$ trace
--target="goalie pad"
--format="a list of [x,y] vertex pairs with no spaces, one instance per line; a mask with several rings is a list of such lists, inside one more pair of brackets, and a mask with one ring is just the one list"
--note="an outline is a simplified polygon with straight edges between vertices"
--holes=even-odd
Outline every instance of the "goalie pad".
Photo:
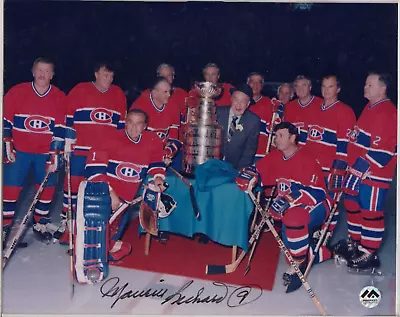
[[111,212],[111,201],[108,184],[104,182],[94,182],[82,181],[79,187],[77,199],[77,206],[74,245],[75,250],[74,255],[74,268],[76,280],[82,284],[93,284],[101,281],[108,276],[109,269],[107,259],[108,259],[109,227],[108,223]]
[[146,232],[156,236],[158,235],[158,212],[160,205],[161,192],[159,187],[153,184],[147,184],[143,192],[141,207],[140,206],[139,216],[140,224]]

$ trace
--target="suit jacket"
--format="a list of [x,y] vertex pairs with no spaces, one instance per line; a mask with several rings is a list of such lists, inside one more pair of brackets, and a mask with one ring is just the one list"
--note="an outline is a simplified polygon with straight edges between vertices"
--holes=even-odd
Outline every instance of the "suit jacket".
[[225,160],[230,163],[236,169],[240,169],[252,165],[253,161],[258,145],[258,141],[261,122],[260,118],[252,112],[248,110],[245,111],[237,124],[241,124],[243,127],[243,131],[237,130],[235,131],[230,142],[228,144],[227,139],[228,131],[230,122],[228,122],[229,118],[229,114],[231,106],[220,106],[216,108],[218,124],[223,127],[223,141],[221,159],[225,156]]

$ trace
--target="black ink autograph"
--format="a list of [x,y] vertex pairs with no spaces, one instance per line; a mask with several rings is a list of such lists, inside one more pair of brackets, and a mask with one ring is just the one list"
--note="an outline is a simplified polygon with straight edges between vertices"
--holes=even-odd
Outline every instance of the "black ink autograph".
[[[219,290],[212,295],[202,295],[206,289],[202,286],[194,296],[190,296],[184,295],[184,291],[187,291],[194,281],[192,280],[183,285],[180,289],[168,295],[169,289],[167,288],[159,288],[155,289],[149,288],[145,290],[136,290],[128,289],[129,283],[126,283],[122,286],[119,285],[120,279],[116,276],[105,281],[99,289],[103,299],[105,297],[116,298],[110,307],[112,308],[121,300],[132,298],[154,297],[162,299],[161,305],[168,304],[172,305],[195,304],[207,304],[214,303],[218,304],[226,301],[226,305],[232,308],[241,306],[252,303],[262,296],[262,288],[257,285],[248,285],[239,287],[227,285],[219,282],[213,282],[213,284]],[[161,278],[160,283],[165,282]]]

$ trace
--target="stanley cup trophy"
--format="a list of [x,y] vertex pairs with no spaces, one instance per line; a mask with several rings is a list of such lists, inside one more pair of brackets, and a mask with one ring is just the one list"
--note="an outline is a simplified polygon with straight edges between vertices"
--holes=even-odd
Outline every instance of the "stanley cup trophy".
[[216,115],[215,102],[212,98],[221,94],[221,87],[210,82],[200,82],[193,85],[198,94],[198,98],[194,107],[188,109],[188,123],[184,132],[185,136],[183,146],[182,174],[187,174],[185,175],[193,178],[196,166],[200,165],[213,158],[220,159],[221,153],[221,148],[223,140],[222,131],[222,126],[218,125],[216,121]]

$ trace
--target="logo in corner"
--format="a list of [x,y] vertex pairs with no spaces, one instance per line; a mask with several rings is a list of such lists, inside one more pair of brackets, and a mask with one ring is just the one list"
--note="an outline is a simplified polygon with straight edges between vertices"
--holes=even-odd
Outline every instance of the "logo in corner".
[[380,302],[381,298],[381,294],[379,290],[376,287],[372,286],[365,286],[361,291],[359,295],[359,299],[362,305],[368,308],[373,308],[377,306]]

